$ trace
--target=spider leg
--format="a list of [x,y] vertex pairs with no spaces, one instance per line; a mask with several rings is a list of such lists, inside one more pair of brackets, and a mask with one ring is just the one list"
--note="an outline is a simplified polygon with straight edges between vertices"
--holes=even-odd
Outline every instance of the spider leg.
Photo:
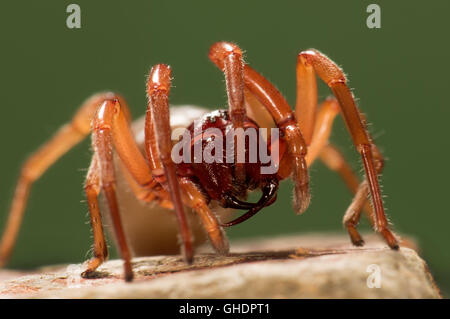
[[331,144],[326,144],[322,149],[319,156],[320,160],[331,170],[336,172],[346,184],[350,191],[354,194],[356,193],[360,182],[358,178],[352,169],[350,165],[346,160],[341,152],[335,145]]
[[[116,196],[116,181],[114,169],[113,154],[113,147],[119,156],[123,170],[127,173],[128,179],[132,178],[134,181],[134,186],[138,186],[141,189],[150,188],[156,183],[153,179],[152,172],[140,151],[133,137],[127,117],[127,108],[122,107],[118,98],[106,99],[98,109],[93,121],[92,136],[92,142],[94,151],[98,161],[101,188],[104,193],[107,200],[120,253],[124,263],[125,279],[128,281],[132,280],[133,276],[131,264],[131,255],[123,228]],[[91,270],[89,267],[85,274],[86,276]]]
[[315,117],[315,121],[313,129],[313,133],[306,158],[307,165],[310,166],[316,159],[322,151],[323,148],[329,143],[329,139],[334,121],[336,117],[339,113],[339,105],[336,99],[332,98],[327,98],[320,106]]
[[353,171],[351,167],[347,162],[341,152],[334,146],[328,143],[334,121],[339,111],[339,104],[335,98],[327,98],[322,104],[317,113],[316,120],[313,131],[311,143],[308,149],[307,162],[309,167],[319,157],[329,169],[337,172],[344,181],[348,187],[355,196],[344,217],[343,222],[349,233],[352,243],[358,246],[363,245],[364,241],[359,233],[356,229],[359,220],[363,205],[373,225],[375,221],[372,208],[367,201],[367,192],[364,197],[363,189],[358,192],[359,182],[357,175]]
[[[170,77],[171,71],[169,66],[162,64],[158,64],[151,69],[147,83],[148,105],[146,124],[146,152],[148,157],[154,168],[153,175],[156,179],[161,181],[163,185],[167,185],[167,188],[171,196],[180,230],[181,237],[184,256],[187,262],[191,263],[193,259],[193,255],[192,238],[187,219],[184,211],[179,182],[176,173],[176,167],[171,157],[172,146],[169,107],[168,97],[171,83]],[[164,173],[164,176],[156,175]]]
[[[355,227],[358,222],[360,213],[363,207],[371,223],[375,226],[375,218],[373,208],[367,200],[368,193],[369,191],[367,181],[363,182],[365,186],[361,185],[357,176],[338,148],[332,144],[328,144],[321,150],[320,157],[321,161],[330,169],[338,173],[349,189],[355,196],[350,207],[348,209],[344,218],[344,225],[347,226],[353,224]],[[361,197],[362,203],[358,204],[359,200],[356,199]],[[351,217],[352,223],[350,220],[350,213],[355,216]],[[367,190],[362,192],[361,187],[362,188]],[[358,191],[363,193],[357,195]]]
[[94,155],[89,168],[84,187],[89,208],[91,226],[93,231],[94,241],[94,257],[89,260],[86,270],[82,274],[83,277],[88,278],[108,257],[108,250],[103,229],[102,219],[98,202],[98,196],[100,192],[99,160],[97,154]]
[[276,126],[275,122],[274,122],[273,118],[269,112],[249,90],[245,87],[244,93],[247,116],[253,120],[257,123],[259,127],[264,128],[268,128],[267,133],[269,140],[270,136],[270,128],[275,128]]
[[[356,232],[356,225],[358,224],[361,212],[363,207],[368,216],[370,221],[376,230],[377,226],[376,210],[375,213],[376,207],[372,207],[367,201],[367,198],[370,192],[370,185],[367,178],[356,187],[354,199],[351,204],[348,208],[344,216],[343,221],[344,224],[347,228],[349,230],[350,236]],[[372,145],[372,151],[374,155],[375,159],[376,166],[375,167],[377,174],[381,174],[382,170],[384,167],[384,160],[379,150],[373,142]],[[351,242],[357,242],[357,235],[354,235]],[[369,139],[372,143],[372,137],[369,134]],[[362,117],[363,123],[365,123],[365,119],[363,115]],[[390,248],[396,248],[395,246],[393,247]]]
[[369,190],[367,180],[365,180],[360,184],[357,176],[353,171],[351,167],[345,159],[342,153],[333,145],[331,144],[324,146],[320,154],[321,161],[331,170],[337,172],[354,195],[352,202],[347,209],[343,219],[343,223],[349,233],[352,243],[357,246],[361,246],[364,244],[364,240],[355,227],[358,225],[363,208],[373,226],[377,225],[373,209],[367,200]]
[[287,143],[289,156],[284,157],[280,165],[280,170],[283,163],[288,164],[292,169],[292,177],[295,184],[294,195],[294,211],[299,214],[304,212],[309,205],[310,201],[309,184],[309,176],[306,161],[307,146],[299,127],[296,122],[294,113],[284,98],[276,88],[266,79],[246,64],[244,67],[244,81],[246,89],[257,98],[262,105],[268,110],[274,120],[277,127],[281,130],[281,134]]
[[92,142],[94,151],[98,158],[100,177],[100,183],[102,190],[106,197],[121,257],[124,261],[125,281],[131,281],[133,277],[131,262],[131,255],[123,228],[116,196],[116,183],[113,159],[113,146],[128,171],[141,186],[150,185],[153,181],[151,172],[138,148],[134,140],[123,110],[122,109],[118,99],[108,99],[100,107],[97,112],[93,122]]
[[344,181],[352,193],[355,195],[343,218],[343,223],[347,230],[354,245],[361,246],[364,242],[356,227],[359,221],[363,207],[373,225],[375,225],[375,219],[373,209],[367,201],[368,190],[368,186],[366,181],[360,185],[357,175],[353,171],[351,167],[345,159],[343,155],[336,147],[329,143],[329,138],[334,120],[339,111],[339,105],[336,99],[332,98],[327,98],[322,104],[317,113],[316,122],[314,125],[313,133],[306,160],[309,167],[319,157],[329,169],[337,172]]
[[183,198],[187,206],[191,207],[199,216],[211,242],[215,250],[220,254],[227,254],[229,250],[229,244],[224,232],[215,215],[211,211],[208,206],[203,195],[193,182],[186,178],[182,178],[180,181],[180,185],[183,190]]
[[[237,141],[244,142],[244,121],[246,117],[246,111],[244,101],[244,84],[243,65],[242,52],[240,48],[234,44],[225,42],[217,42],[211,46],[209,53],[209,58],[224,72],[225,76],[228,100],[230,116],[235,134],[235,145],[243,145],[241,144],[237,144]],[[235,178],[241,183],[245,181],[245,164],[238,159],[237,152],[239,151],[236,146],[235,151]]]
[[355,146],[362,158],[371,195],[375,211],[376,223],[375,228],[381,234],[392,249],[398,249],[398,242],[394,234],[390,231],[384,209],[378,178],[379,171],[382,164],[382,160],[374,144],[368,134],[360,112],[356,106],[353,95],[346,83],[346,77],[340,68],[326,56],[316,50],[309,50],[300,53],[298,57],[299,62],[306,66],[311,66],[317,74],[331,89],[339,102],[342,114]]
[[120,171],[121,171],[128,185],[136,198],[144,202],[150,202],[156,200],[158,194],[153,190],[159,183],[155,180],[150,184],[146,186],[142,186],[138,183],[136,181],[127,169],[123,162],[119,160],[118,162]]
[[[305,141],[308,146],[310,145],[313,138],[314,131],[316,120],[317,101],[318,97],[317,88],[317,83],[314,70],[312,66],[301,62],[300,57],[297,60],[296,72],[297,86],[297,94],[295,112],[299,126],[304,136]],[[310,153],[310,149],[308,149],[308,153]]]
[[[103,100],[113,97],[113,93],[106,92],[97,94],[86,100],[76,113],[70,122],[62,126],[52,138],[29,157],[22,166],[20,174],[13,198],[8,219],[0,244],[0,266],[4,265],[8,260],[15,244],[22,221],[26,205],[31,188],[34,182],[56,161],[89,134],[91,122],[96,110]],[[118,97],[124,105],[126,105],[122,98]],[[125,116],[130,117],[128,111]]]

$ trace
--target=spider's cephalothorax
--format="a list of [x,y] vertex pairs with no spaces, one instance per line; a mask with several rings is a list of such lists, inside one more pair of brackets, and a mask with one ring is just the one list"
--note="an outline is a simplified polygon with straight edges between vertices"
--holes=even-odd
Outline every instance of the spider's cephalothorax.
[[[171,83],[171,68],[162,63],[151,68],[147,83],[148,104],[144,123],[138,132],[132,124],[126,100],[114,93],[98,93],[83,104],[70,123],[63,126],[54,137],[29,158],[23,165],[12,203],[8,221],[0,245],[0,265],[6,262],[14,246],[31,186],[55,161],[91,132],[94,153],[86,179],[85,189],[94,237],[94,257],[88,262],[83,277],[90,277],[108,256],[98,199],[100,192],[104,195],[119,251],[124,261],[125,280],[131,280],[133,276],[131,261],[132,252],[140,251],[141,242],[157,242],[159,246],[165,246],[161,235],[169,233],[174,223],[168,219],[163,221],[154,206],[146,207],[148,214],[133,215],[134,210],[123,201],[119,189],[123,183],[139,203],[152,203],[175,214],[185,261],[193,261],[193,225],[189,226],[186,208],[197,215],[216,252],[224,254],[228,253],[228,243],[222,228],[241,222],[275,200],[279,181],[289,178],[294,182],[293,209],[298,214],[306,210],[310,201],[308,168],[317,158],[340,174],[355,196],[344,217],[344,222],[353,244],[362,246],[363,240],[356,228],[363,208],[367,213],[376,231],[380,233],[391,248],[398,249],[398,241],[389,228],[385,213],[378,179],[383,167],[383,158],[366,129],[365,119],[356,104],[343,71],[330,59],[316,50],[303,51],[297,55],[297,98],[294,112],[282,95],[270,82],[243,61],[242,52],[236,44],[220,41],[211,47],[208,58],[225,74],[228,101],[228,112],[218,111],[205,115],[189,127],[188,148],[181,150],[184,156],[190,148],[192,155],[183,157],[184,161],[174,160],[172,152],[174,147],[169,106],[169,94]],[[336,147],[328,141],[336,114],[342,115],[357,150],[361,156],[366,175],[361,183]],[[279,130],[279,138],[267,138],[264,147],[260,140],[249,137],[244,145],[237,144],[230,154],[212,146],[218,145],[214,131],[226,135],[229,131],[240,132],[232,140],[243,141],[243,130],[274,127]],[[231,222],[219,221],[214,203],[227,207],[249,210],[244,215]],[[252,146],[256,145],[269,153],[276,171],[262,174],[265,162],[260,159],[251,162]],[[335,96],[318,105],[316,75],[328,85]],[[261,199],[256,203],[245,202],[247,190],[262,189]],[[146,215],[161,219],[150,224],[159,232],[146,231],[147,224],[140,222]],[[195,149],[197,140],[207,156],[199,159]],[[133,237],[135,229],[144,227],[143,236]],[[370,192],[373,207],[367,204],[367,197]],[[191,109],[183,117],[190,118],[195,110]]]
[[[238,131],[234,130],[231,118],[226,110],[218,110],[204,115],[188,127],[190,155],[187,162],[178,164],[178,175],[188,176],[203,192],[207,200],[217,200],[222,207],[249,210],[246,214],[231,222],[223,223],[224,226],[230,226],[246,220],[264,207],[273,203],[276,198],[276,193],[278,189],[278,183],[281,178],[277,173],[279,161],[284,155],[284,142],[276,138],[275,142],[277,147],[272,150],[272,139],[268,139],[268,130],[260,128],[256,122],[246,116],[244,118],[242,132],[242,141],[238,140]],[[261,199],[255,203],[241,201],[247,197],[247,192],[260,188],[262,192]],[[239,161],[243,163],[244,167],[242,179],[237,178],[235,170]],[[264,172],[263,168],[269,166],[273,167],[268,172]],[[242,153],[235,156],[235,150]],[[260,156],[264,156],[264,164]]]

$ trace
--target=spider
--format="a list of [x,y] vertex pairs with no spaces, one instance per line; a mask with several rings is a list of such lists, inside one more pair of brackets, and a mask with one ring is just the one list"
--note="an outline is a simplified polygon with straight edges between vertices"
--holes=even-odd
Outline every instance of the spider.
[[[220,254],[227,254],[229,247],[223,228],[240,223],[275,201],[279,182],[290,177],[294,181],[293,208],[297,214],[304,213],[310,202],[308,167],[319,157],[331,170],[338,172],[355,195],[343,219],[352,243],[360,247],[364,242],[356,227],[363,209],[367,212],[371,222],[392,249],[398,249],[398,241],[390,229],[384,210],[378,177],[383,167],[383,157],[366,130],[366,120],[356,105],[343,71],[325,55],[314,49],[299,53],[296,61],[297,97],[295,113],[280,93],[269,81],[244,62],[241,49],[233,43],[217,42],[210,47],[209,58],[225,75],[228,104],[228,110],[209,112],[199,108],[169,108],[169,93],[171,85],[171,68],[164,64],[155,65],[150,71],[147,82],[148,105],[145,119],[132,124],[127,104],[121,95],[108,92],[94,95],[82,105],[70,123],[66,124],[23,165],[13,199],[8,221],[0,246],[0,264],[4,264],[10,255],[18,233],[31,185],[60,157],[91,132],[94,153],[84,185],[94,237],[94,256],[88,261],[82,277],[91,278],[96,270],[109,256],[103,228],[101,209],[98,199],[101,193],[106,203],[104,209],[112,224],[120,255],[124,262],[124,275],[126,282],[133,279],[131,256],[158,252],[158,247],[145,248],[152,241],[163,246],[163,239],[157,240],[155,234],[164,237],[166,230],[173,238],[175,230],[179,232],[183,257],[190,264],[193,260],[195,226],[190,227],[189,217],[195,214],[199,219],[214,249]],[[260,174],[261,162],[251,163],[237,161],[230,163],[174,163],[172,156],[173,141],[170,134],[177,124],[192,132],[197,128],[202,132],[211,127],[220,130],[275,127],[280,131],[279,139],[267,143],[266,148],[270,151],[276,142],[279,147],[278,169],[274,174]],[[334,120],[338,113],[342,115],[357,150],[361,155],[365,171],[365,178],[361,183],[337,148],[328,141]],[[318,107],[316,75],[330,87],[335,97],[327,99]],[[222,208],[242,209],[248,211],[232,221],[221,222],[216,213]],[[254,188],[262,191],[261,199],[255,203],[246,202],[246,193]],[[123,203],[124,196],[134,197],[135,202],[153,204],[152,208]],[[161,220],[161,209],[164,215],[175,216],[176,224]],[[246,140],[242,147],[247,151],[252,141]],[[207,147],[210,140],[202,138],[202,145]],[[369,192],[373,206],[366,203]],[[187,124],[199,116],[200,122]],[[135,209],[147,212],[136,214]],[[191,145],[197,137],[194,132]],[[182,125],[173,122],[184,120]],[[244,137],[241,132],[235,139]]]

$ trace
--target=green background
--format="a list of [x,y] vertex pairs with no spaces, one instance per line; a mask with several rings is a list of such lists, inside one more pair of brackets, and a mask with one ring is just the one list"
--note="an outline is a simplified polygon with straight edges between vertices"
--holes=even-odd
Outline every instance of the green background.
[[[449,1],[228,1],[124,1],[120,3],[109,1],[76,1],[81,6],[82,28],[71,30],[66,27],[66,7],[70,1],[2,1],[0,7],[0,89],[1,95],[0,140],[1,144],[0,223],[2,228],[22,161],[72,115],[81,101],[94,92],[107,89],[122,93],[128,99],[134,117],[144,114],[146,105],[145,78],[150,66],[162,62],[172,65],[174,79],[171,100],[173,104],[193,103],[215,109],[227,105],[223,76],[207,58],[208,47],[215,41],[226,40],[238,43],[246,52],[246,61],[276,84],[290,103],[295,103],[295,65],[297,52],[313,47],[327,54],[345,69],[361,107],[371,124],[371,131],[388,159],[382,181],[387,211],[397,231],[417,239],[436,279],[444,292],[450,292],[450,270],[448,189],[449,165],[448,121],[450,114],[448,104],[449,76]],[[58,162],[35,184],[17,246],[10,264],[11,268],[28,268],[46,264],[83,261],[91,244],[91,237],[82,185],[90,157],[89,138]],[[281,188],[278,201],[248,222],[229,230],[230,237],[330,231],[345,233],[341,224],[342,216],[352,198],[340,179],[318,162],[311,170],[313,202],[308,211],[302,216],[295,216],[290,207],[292,187],[288,181]],[[343,149],[358,171],[362,167],[342,122],[338,119],[332,138]],[[367,29],[366,24],[366,6],[373,2],[381,6],[382,29]],[[331,94],[324,85],[320,85],[320,98]]]

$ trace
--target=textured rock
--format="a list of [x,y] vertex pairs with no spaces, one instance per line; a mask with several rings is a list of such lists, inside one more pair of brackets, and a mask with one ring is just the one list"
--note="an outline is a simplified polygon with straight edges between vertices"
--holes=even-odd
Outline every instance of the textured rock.
[[79,275],[83,269],[83,265],[75,265],[48,267],[32,273],[0,271],[0,298],[27,298],[31,297],[44,298],[441,298],[440,294],[425,263],[418,255],[413,244],[409,241],[404,241],[399,251],[391,251],[375,236],[366,236],[368,244],[362,248],[353,247],[348,242],[347,236],[309,235],[276,238],[237,243],[232,243],[232,252],[229,256],[223,257],[205,252],[197,255],[193,265],[187,265],[177,256],[163,256],[135,258],[133,262],[136,278],[133,283],[125,283],[122,279],[122,262],[118,260],[109,261],[99,268],[98,279],[82,279]]

